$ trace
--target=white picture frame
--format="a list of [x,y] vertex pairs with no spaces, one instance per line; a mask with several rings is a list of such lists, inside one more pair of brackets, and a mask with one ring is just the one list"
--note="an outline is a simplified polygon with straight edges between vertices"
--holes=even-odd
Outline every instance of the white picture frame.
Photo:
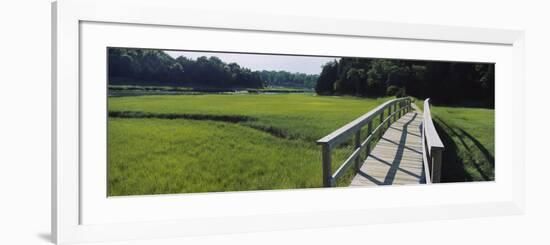
[[[141,0],[128,1],[116,0],[60,0],[52,4],[52,214],[52,237],[56,243],[63,243],[162,238],[196,235],[364,224],[521,214],[524,209],[524,121],[523,113],[524,35],[522,31],[428,25],[288,16],[268,16],[249,13],[200,11],[181,13],[187,6],[185,2],[166,0],[155,1]],[[82,144],[83,124],[82,95],[88,92],[81,83],[84,78],[81,69],[87,69],[83,63],[84,42],[108,45],[110,36],[87,40],[82,27],[89,24],[96,25],[101,23],[129,28],[164,28],[202,30],[221,32],[262,33],[266,35],[287,35],[357,39],[368,38],[377,42],[435,42],[442,46],[448,45],[493,46],[503,48],[502,63],[508,68],[497,72],[497,84],[503,84],[497,91],[496,115],[497,127],[497,162],[496,181],[488,183],[448,184],[424,186],[342,189],[343,188],[194,195],[189,198],[185,195],[166,195],[120,200],[122,209],[116,210],[107,207],[102,216],[97,209],[92,215],[105,218],[83,223],[84,210],[92,209],[97,202],[89,202],[83,187],[83,177],[89,173],[83,168],[81,152],[90,145]],[[197,208],[198,215],[193,216],[183,213],[169,216],[162,212],[143,212],[143,208],[177,211],[176,205],[184,204],[186,198],[196,201],[187,208],[193,208],[220,200],[227,202],[244,200],[266,208],[245,212],[239,208],[232,209],[225,215],[218,213],[208,216],[199,213],[213,211],[216,207]],[[317,201],[323,198],[334,200],[364,200],[374,197],[367,205],[344,205],[334,201],[327,204],[338,208],[308,208],[312,205],[289,205],[288,200],[300,200],[301,195]],[[114,215],[134,204],[140,207],[136,212],[148,213],[141,219],[127,219],[133,213],[124,213],[118,217]],[[515,102],[504,110],[500,110],[498,97],[514,92]],[[457,56],[453,60],[471,60],[473,56]],[[507,161],[504,168],[498,169],[499,161]],[[446,197],[450,191],[455,197]],[[145,48],[152,48],[153,41]]]

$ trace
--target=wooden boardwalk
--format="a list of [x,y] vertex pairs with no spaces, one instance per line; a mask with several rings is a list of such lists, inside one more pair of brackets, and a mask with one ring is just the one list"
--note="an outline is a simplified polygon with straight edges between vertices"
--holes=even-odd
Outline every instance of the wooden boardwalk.
[[354,178],[350,186],[392,185],[413,184],[425,183],[425,174],[423,165],[421,125],[423,119],[422,114],[415,110],[413,110],[400,118],[389,127],[362,165]]

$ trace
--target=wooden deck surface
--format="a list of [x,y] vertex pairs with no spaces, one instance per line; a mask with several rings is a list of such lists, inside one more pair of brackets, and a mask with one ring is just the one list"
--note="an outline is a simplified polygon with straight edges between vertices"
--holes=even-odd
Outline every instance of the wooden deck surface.
[[424,171],[422,160],[421,130],[422,114],[416,111],[411,111],[392,124],[387,130],[362,165],[359,171],[353,179],[350,186],[392,185],[413,184],[425,183]]

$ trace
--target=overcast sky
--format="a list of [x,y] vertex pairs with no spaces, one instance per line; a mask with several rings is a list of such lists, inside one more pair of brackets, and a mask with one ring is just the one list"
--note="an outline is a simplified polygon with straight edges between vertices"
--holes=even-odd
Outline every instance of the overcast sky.
[[200,52],[178,51],[165,51],[166,53],[175,58],[182,56],[193,59],[203,56],[216,56],[226,63],[236,62],[242,67],[248,68],[254,71],[259,70],[275,70],[277,71],[282,70],[290,72],[297,72],[309,74],[320,74],[321,70],[321,66],[330,61],[332,61],[336,58],[330,57],[321,57],[299,56],[277,55],[242,54],[232,53],[220,53]]

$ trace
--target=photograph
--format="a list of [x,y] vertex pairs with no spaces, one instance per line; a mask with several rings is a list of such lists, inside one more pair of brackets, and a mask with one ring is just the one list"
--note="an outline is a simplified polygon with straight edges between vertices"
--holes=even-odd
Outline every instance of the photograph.
[[547,225],[550,219],[549,174],[546,121],[550,85],[547,65],[550,52],[550,15],[544,1],[360,1],[283,1],[71,0],[20,0],[2,4],[2,84],[1,181],[0,244],[55,245],[77,244],[98,245],[191,245],[371,244],[444,245],[525,243],[530,240],[550,244]]
[[107,196],[120,196],[297,189],[334,187],[345,188],[489,181],[495,181],[495,64],[475,62],[281,54],[115,47],[107,47]]

